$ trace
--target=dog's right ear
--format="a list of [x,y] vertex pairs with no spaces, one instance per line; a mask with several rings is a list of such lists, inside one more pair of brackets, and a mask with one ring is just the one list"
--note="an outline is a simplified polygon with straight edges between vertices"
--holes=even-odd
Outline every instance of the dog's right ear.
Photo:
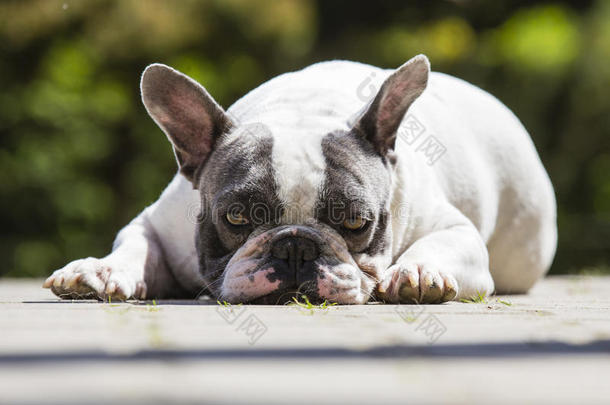
[[232,127],[232,122],[225,112],[201,85],[187,76],[163,64],[154,64],[147,67],[141,77],[141,94],[143,102],[149,114],[166,135],[173,145],[175,154],[181,173],[196,187],[198,181],[194,177],[197,169],[206,161],[218,138]]

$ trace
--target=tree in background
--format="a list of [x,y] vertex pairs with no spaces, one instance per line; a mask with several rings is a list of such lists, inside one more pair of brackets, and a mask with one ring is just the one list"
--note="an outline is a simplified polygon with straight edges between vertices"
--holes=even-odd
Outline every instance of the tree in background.
[[495,1],[380,2],[374,5],[366,1],[236,0],[183,1],[93,0],[85,1],[17,0],[0,2],[0,252],[3,258],[0,273],[16,276],[43,276],[74,258],[107,254],[116,231],[156,198],[176,171],[170,146],[139,103],[138,78],[147,63],[162,62],[173,66],[201,82],[225,108],[250,89],[279,73],[300,68],[317,61],[336,58],[357,60],[385,67],[396,67],[417,53],[427,53],[434,69],[461,77],[493,93],[515,111],[528,128],[555,185],[559,206],[560,243],[553,273],[579,271],[585,266],[608,271],[610,252],[610,102],[610,3],[604,0],[545,3],[501,0]]

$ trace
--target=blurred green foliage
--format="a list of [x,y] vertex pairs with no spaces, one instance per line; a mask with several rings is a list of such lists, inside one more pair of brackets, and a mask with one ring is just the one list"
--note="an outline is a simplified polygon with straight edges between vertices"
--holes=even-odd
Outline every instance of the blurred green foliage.
[[176,171],[169,144],[147,115],[139,101],[138,84],[140,73],[148,63],[163,61],[201,81],[220,103],[227,107],[241,95],[272,76],[324,59],[350,59],[394,68],[418,52],[429,55],[434,69],[458,76],[487,89],[511,107],[529,129],[554,182],[559,204],[560,244],[552,272],[569,272],[585,266],[607,269],[610,249],[610,4],[607,0],[538,2],[500,0],[488,1],[401,1],[209,0],[205,1],[119,0],[60,1],[50,0],[0,1],[0,252],[3,258],[0,271],[11,276],[42,276],[74,258],[107,254],[116,231],[155,199]]

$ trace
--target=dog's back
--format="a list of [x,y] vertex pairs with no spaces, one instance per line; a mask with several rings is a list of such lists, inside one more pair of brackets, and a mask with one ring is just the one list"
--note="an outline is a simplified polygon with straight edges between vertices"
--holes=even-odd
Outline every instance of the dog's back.
[[431,110],[445,107],[444,117],[453,117],[453,122],[439,123],[433,120],[429,122],[432,131],[439,125],[438,136],[447,149],[446,154],[434,165],[449,198],[477,227],[488,247],[490,258],[490,268],[497,292],[508,293],[526,292],[549,269],[555,252],[557,239],[556,204],[552,185],[528,133],[516,116],[492,95],[462,80],[446,75],[432,73],[429,87],[415,104],[413,110],[422,109],[425,117]]

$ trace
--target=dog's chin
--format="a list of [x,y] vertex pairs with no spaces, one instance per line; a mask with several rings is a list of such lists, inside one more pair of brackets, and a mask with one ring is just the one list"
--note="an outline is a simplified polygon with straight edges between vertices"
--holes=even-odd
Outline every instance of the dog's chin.
[[259,305],[284,305],[304,301],[303,297],[307,297],[307,301],[315,305],[320,304],[325,301],[315,294],[311,293],[307,294],[293,289],[287,290],[279,290],[269,294],[247,301],[246,304]]
[[366,295],[361,294],[361,291],[354,290],[352,293],[342,294],[344,296],[337,296],[325,298],[321,296],[316,292],[305,293],[305,292],[293,289],[282,289],[262,296],[250,298],[234,299],[229,298],[225,300],[234,304],[261,305],[283,305],[299,303],[309,303],[313,305],[319,305],[324,303],[347,304],[364,304],[367,300]]

